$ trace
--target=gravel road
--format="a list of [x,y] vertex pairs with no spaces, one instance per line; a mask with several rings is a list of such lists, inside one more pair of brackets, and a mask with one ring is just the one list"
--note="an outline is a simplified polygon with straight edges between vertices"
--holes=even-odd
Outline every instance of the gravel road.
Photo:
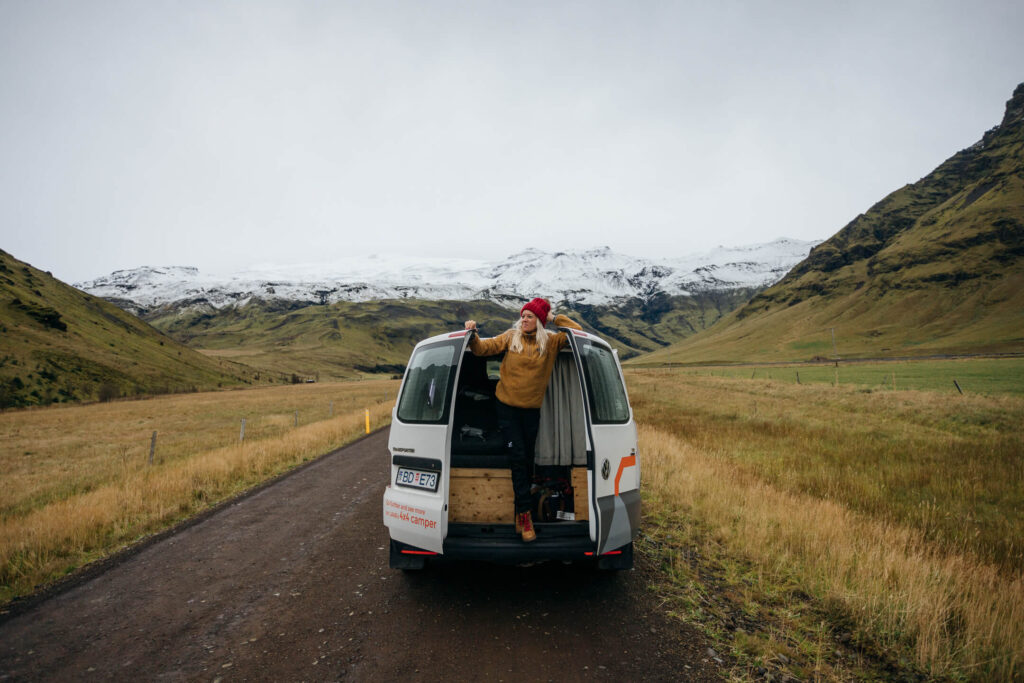
[[53,595],[7,615],[0,623],[0,680],[329,681],[334,680],[717,680],[719,672],[701,635],[663,616],[647,587],[653,570],[639,557],[636,571],[609,573],[552,563],[522,568],[467,563],[433,567],[412,576],[388,568],[387,534],[381,520],[381,494],[387,480],[387,429],[323,457],[274,483],[115,561]]

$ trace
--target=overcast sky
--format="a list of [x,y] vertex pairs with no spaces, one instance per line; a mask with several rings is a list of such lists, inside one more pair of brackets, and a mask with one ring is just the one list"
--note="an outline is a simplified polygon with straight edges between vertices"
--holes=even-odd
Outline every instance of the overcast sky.
[[1024,77],[1023,2],[673,2],[445,1],[288,2],[0,0],[0,248],[69,282],[143,265],[193,265],[212,272],[265,263],[327,262],[342,255],[399,254],[496,258],[527,248],[580,249],[603,245],[634,256],[671,256],[786,237],[825,239],[889,192],[917,180],[1001,120],[1005,102]]

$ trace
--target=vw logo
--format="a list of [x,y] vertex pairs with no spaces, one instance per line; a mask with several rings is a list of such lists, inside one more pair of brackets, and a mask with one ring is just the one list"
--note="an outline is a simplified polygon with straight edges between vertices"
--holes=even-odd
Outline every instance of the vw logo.
[[610,477],[610,463],[608,459],[604,459],[601,469],[602,478],[606,480]]

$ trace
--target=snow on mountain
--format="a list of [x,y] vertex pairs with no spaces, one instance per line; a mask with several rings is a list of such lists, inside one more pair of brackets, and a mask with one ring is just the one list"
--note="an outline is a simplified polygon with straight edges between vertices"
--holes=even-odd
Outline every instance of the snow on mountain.
[[223,307],[259,299],[278,299],[314,303],[401,298],[457,300],[487,299],[513,307],[532,295],[545,295],[556,303],[608,304],[633,298],[647,299],[656,294],[687,295],[700,291],[768,286],[779,280],[819,242],[782,239],[767,243],[741,247],[719,247],[707,253],[680,258],[655,260],[618,254],[607,247],[579,251],[551,252],[528,248],[497,263],[465,259],[436,259],[382,256],[351,257],[331,263],[290,266],[261,266],[230,274],[206,274],[193,267],[145,267],[119,271],[75,286],[87,292],[144,310],[165,305]]

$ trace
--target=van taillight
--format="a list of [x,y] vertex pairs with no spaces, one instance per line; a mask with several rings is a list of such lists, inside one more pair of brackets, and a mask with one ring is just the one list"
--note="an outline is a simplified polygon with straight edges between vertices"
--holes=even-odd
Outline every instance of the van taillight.
[[438,555],[438,553],[430,551],[404,549],[400,551],[402,554],[415,555]]

